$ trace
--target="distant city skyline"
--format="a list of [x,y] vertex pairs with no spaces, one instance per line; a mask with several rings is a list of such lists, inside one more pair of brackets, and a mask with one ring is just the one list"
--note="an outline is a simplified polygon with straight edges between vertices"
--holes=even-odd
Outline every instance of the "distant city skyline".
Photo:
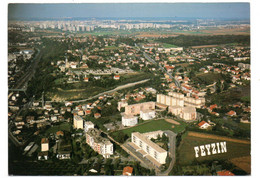
[[224,19],[250,19],[250,3],[80,3],[58,4],[9,4],[8,9],[8,20],[22,20],[36,18],[42,19],[49,18],[143,18],[141,17],[150,18],[201,18]]

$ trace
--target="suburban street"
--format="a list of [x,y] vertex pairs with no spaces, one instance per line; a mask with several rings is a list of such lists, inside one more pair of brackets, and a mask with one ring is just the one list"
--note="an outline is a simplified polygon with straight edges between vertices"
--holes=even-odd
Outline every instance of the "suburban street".
[[176,136],[178,135],[173,132],[168,130],[166,131],[164,131],[167,135],[169,137],[169,141],[170,145],[169,155],[171,158],[172,159],[170,164],[167,170],[163,172],[160,172],[156,175],[161,176],[167,176],[169,174],[173,167],[175,163],[176,155]]

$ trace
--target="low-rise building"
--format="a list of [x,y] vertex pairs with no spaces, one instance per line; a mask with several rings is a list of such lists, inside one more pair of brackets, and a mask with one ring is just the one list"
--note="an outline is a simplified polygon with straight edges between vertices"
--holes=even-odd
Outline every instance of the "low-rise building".
[[144,120],[149,120],[155,118],[155,110],[141,110],[140,113],[140,117]]
[[94,116],[96,119],[100,118],[101,116],[101,114],[99,113],[95,113]]
[[210,127],[210,124],[205,121],[201,121],[198,125],[200,128],[201,129],[206,129]]
[[83,122],[84,122],[82,118],[80,116],[76,115],[74,116],[73,125],[75,129],[83,129]]
[[236,116],[236,112],[232,110],[230,110],[227,114],[227,115],[233,117],[231,116]]
[[120,78],[120,76],[119,75],[115,75],[113,78],[115,79],[113,80],[119,80]]
[[137,124],[138,122],[138,117],[136,116],[123,114],[122,117],[122,125],[125,126],[133,126]]
[[125,106],[125,114],[128,115],[136,115],[140,114],[140,111],[149,109],[150,110],[155,110],[155,102],[143,102],[145,103],[141,103],[129,105]]
[[131,176],[133,172],[133,168],[129,166],[125,167],[124,167],[123,171],[123,175],[126,176]]
[[49,142],[48,138],[42,138],[41,143],[41,150],[42,152],[49,151]]

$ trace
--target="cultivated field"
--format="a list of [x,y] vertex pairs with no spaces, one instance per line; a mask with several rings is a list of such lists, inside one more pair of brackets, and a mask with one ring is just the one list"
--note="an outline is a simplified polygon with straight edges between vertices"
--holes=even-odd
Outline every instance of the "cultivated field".
[[[250,149],[251,147],[250,142],[243,140],[236,139],[225,137],[208,134],[204,134],[192,132],[187,134],[183,137],[183,138],[177,150],[178,154],[177,159],[180,165],[191,165],[195,161],[201,162],[211,160],[211,161],[216,160],[229,160],[235,158],[237,158],[243,156],[250,156]],[[222,141],[226,141],[227,148],[227,152],[213,155],[208,155],[204,157],[201,157],[195,158],[195,154],[194,147],[197,146],[213,143],[221,142]]]
[[229,161],[235,165],[249,174],[251,173],[251,156],[243,156],[245,157],[234,158]]

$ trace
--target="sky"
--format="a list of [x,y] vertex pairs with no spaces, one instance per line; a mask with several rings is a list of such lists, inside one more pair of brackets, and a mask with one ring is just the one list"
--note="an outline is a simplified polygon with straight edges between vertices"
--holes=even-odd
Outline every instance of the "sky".
[[74,3],[72,4],[8,4],[8,19],[17,19],[17,20],[25,18],[54,18],[77,17],[86,18],[93,17],[100,18],[104,17],[118,18],[133,17],[131,18],[146,17],[152,18],[169,17],[201,18],[213,18],[217,19],[222,18],[250,19],[250,3]]

